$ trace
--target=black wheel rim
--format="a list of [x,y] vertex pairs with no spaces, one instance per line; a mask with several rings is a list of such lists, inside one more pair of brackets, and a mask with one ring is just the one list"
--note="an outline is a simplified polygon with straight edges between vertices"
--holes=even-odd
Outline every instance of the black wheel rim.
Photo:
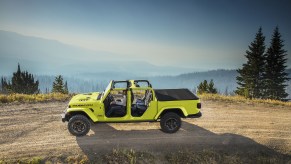
[[177,119],[173,118],[168,119],[165,123],[165,127],[166,126],[168,130],[174,130],[178,127],[178,123]]
[[84,122],[80,121],[75,121],[72,125],[72,129],[75,131],[73,132],[80,133],[84,132],[86,128],[86,124]]

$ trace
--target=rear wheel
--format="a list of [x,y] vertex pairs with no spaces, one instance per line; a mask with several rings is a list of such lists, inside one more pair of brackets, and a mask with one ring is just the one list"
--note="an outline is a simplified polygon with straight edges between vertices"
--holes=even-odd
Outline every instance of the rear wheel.
[[180,129],[181,125],[181,120],[180,116],[175,113],[171,112],[169,112],[165,114],[161,117],[160,124],[162,131],[168,133],[174,133]]
[[68,123],[68,129],[71,134],[77,136],[83,136],[87,134],[89,132],[90,128],[90,122],[87,117],[86,117],[82,115],[76,115],[72,117],[71,117]]

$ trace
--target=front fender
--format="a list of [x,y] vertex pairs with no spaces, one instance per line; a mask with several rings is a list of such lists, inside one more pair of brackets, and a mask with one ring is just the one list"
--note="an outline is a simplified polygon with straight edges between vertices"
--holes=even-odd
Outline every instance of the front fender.
[[67,113],[82,112],[86,114],[93,122],[97,122],[98,120],[98,119],[92,111],[88,108],[68,108],[67,111]]

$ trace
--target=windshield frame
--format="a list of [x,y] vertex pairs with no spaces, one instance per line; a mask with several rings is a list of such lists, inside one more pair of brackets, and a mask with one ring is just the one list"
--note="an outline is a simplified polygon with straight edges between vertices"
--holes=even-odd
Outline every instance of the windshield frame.
[[102,95],[100,99],[103,99],[106,93],[109,93],[107,92],[111,89],[112,83],[112,81],[110,81],[108,85],[104,91],[103,90]]

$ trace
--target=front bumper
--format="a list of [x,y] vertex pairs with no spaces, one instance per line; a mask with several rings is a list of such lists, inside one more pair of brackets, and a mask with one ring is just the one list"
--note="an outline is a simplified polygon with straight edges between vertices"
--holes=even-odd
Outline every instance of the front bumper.
[[62,122],[65,122],[69,120],[68,117],[69,119],[69,113],[67,113],[68,108],[66,108],[61,115]]
[[62,122],[66,122],[67,121],[66,117],[66,113],[63,113],[61,114]]

